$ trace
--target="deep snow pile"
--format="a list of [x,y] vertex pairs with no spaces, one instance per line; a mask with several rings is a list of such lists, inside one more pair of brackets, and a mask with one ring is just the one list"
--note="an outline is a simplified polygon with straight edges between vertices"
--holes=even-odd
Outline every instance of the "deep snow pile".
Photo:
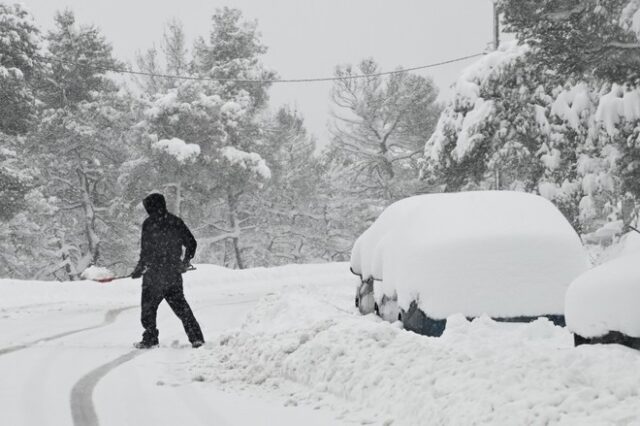
[[632,337],[640,337],[640,310],[637,305],[640,300],[640,253],[631,253],[602,264],[578,277],[570,286],[567,292],[565,309],[566,313],[567,326],[574,332],[584,337],[600,337],[611,331],[617,331]]
[[[351,306],[351,293],[330,287],[298,287],[284,289],[261,300],[240,329],[225,334],[202,351],[194,352],[189,374],[227,389],[242,389],[249,391],[256,387],[288,396],[292,404],[320,401],[329,395],[347,400],[354,411],[370,413],[369,421],[381,424],[407,425],[422,424],[544,424],[562,422],[574,424],[625,423],[640,419],[637,407],[639,392],[637,384],[640,379],[640,353],[616,345],[573,348],[571,334],[543,319],[527,324],[497,323],[485,317],[469,322],[460,316],[451,317],[442,338],[429,338],[402,330],[398,325],[384,322],[373,315],[362,317]],[[292,382],[307,389],[307,393],[290,391]]]
[[633,253],[640,251],[640,234],[634,231],[628,232],[619,237],[616,242],[605,247],[595,244],[587,245],[587,248],[591,248],[593,251],[600,250],[594,254],[596,254],[598,259],[598,264],[602,263]]
[[382,285],[375,288],[376,293],[380,291],[390,296],[397,292],[399,306],[407,311],[412,301],[417,300],[420,308],[431,318],[442,319],[458,312],[472,317],[487,314],[493,317],[535,316],[549,314],[562,314],[564,310],[564,295],[570,282],[589,267],[588,258],[577,234],[559,211],[548,200],[532,194],[504,191],[479,191],[475,192],[422,195],[403,200],[390,206],[356,243],[352,255],[352,269],[361,271],[365,278],[370,275],[382,280]]

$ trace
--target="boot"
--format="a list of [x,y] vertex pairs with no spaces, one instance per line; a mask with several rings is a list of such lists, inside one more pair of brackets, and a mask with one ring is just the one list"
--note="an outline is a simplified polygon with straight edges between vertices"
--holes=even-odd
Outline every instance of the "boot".
[[159,342],[158,341],[152,342],[142,340],[142,341],[134,343],[134,347],[138,349],[150,349],[155,348],[159,346]]

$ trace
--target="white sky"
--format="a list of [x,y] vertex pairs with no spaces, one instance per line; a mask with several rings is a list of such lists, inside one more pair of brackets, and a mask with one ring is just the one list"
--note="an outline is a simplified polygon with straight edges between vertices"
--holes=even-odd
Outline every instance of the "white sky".
[[[262,62],[277,71],[282,78],[294,78],[332,76],[336,64],[355,63],[366,57],[374,57],[384,70],[391,70],[399,66],[408,67],[423,65],[481,52],[491,40],[492,0],[193,0],[21,0],[33,14],[41,28],[51,28],[54,11],[70,7],[80,23],[97,25],[113,45],[116,57],[130,62],[137,51],[159,44],[165,23],[173,16],[181,20],[189,38],[208,34],[211,16],[217,7],[229,6],[241,9],[246,18],[258,20],[264,43],[270,48]],[[291,104],[301,111],[311,132],[317,136],[323,146],[328,138],[326,126],[329,119],[331,83],[309,83],[305,84],[274,85],[271,90],[272,105]],[[468,61],[419,72],[432,76],[442,92],[441,97],[447,97],[448,88]]]

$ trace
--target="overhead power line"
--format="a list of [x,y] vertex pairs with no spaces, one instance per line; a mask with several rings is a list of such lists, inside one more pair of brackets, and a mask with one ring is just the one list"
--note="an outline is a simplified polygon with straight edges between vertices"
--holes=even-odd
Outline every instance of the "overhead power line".
[[249,83],[263,84],[292,83],[324,82],[342,80],[348,80],[389,75],[432,68],[466,60],[485,55],[484,52],[426,65],[369,74],[357,74],[340,76],[313,78],[279,79],[248,79],[226,78],[218,78],[178,75],[174,75],[131,70],[127,69],[107,67],[97,65],[81,63],[51,57],[35,56],[36,60],[51,63],[58,63],[80,67],[89,68],[106,72],[112,72],[114,73],[150,77],[186,80]]

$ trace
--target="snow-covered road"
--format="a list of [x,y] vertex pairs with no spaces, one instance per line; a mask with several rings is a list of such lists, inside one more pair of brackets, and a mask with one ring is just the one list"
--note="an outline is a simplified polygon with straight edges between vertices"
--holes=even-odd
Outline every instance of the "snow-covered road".
[[[223,391],[200,381],[198,377],[180,376],[177,367],[188,364],[192,352],[179,322],[165,304],[161,305],[158,318],[162,347],[149,351],[133,350],[131,344],[140,337],[138,298],[139,281],[128,280],[110,284],[84,283],[62,284],[0,280],[0,409],[2,424],[13,425],[176,425],[221,425],[272,424],[275,418],[279,424],[339,424],[332,412],[304,407],[285,407],[286,400],[264,400],[258,396]],[[204,266],[186,278],[186,292],[208,340],[215,340],[219,334],[237,326],[261,297],[292,280],[256,280],[259,270],[242,276],[216,267]]]
[[0,280],[0,425],[138,425],[332,425],[551,424],[583,425],[640,424],[640,352],[616,345],[573,346],[571,333],[543,319],[529,324],[496,323],[485,316],[470,322],[460,315],[450,317],[442,338],[421,337],[371,315],[361,317],[353,306],[355,284],[346,264],[327,264],[234,271],[203,265],[186,277],[185,290],[209,342],[197,351],[190,348],[178,321],[163,303],[159,312],[160,348],[148,351],[132,351],[131,343],[140,338],[138,298],[140,283],[130,280],[106,285],[86,282],[61,284]]

